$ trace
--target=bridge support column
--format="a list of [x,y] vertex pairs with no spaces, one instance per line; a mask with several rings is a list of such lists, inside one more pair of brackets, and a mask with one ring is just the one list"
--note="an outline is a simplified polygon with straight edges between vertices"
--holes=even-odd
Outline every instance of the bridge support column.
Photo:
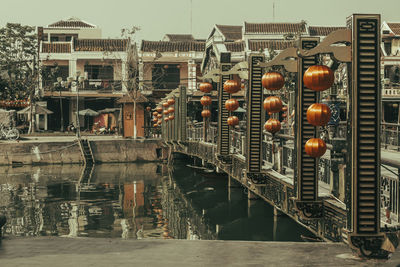
[[[296,132],[295,136],[296,158],[297,198],[295,204],[301,218],[306,219],[315,219],[323,217],[323,209],[322,202],[318,200],[318,159],[311,157],[305,153],[304,145],[309,139],[318,137],[318,128],[308,123],[306,116],[307,109],[310,105],[318,102],[318,93],[305,87],[303,83],[303,77],[304,73],[310,66],[318,64],[318,56],[298,57],[298,90],[296,90],[296,95],[297,99],[295,116],[296,120]],[[311,49],[317,46],[319,42],[319,38],[311,37],[300,38],[300,48],[307,50]]]
[[186,125],[187,113],[187,96],[186,87],[184,86],[180,86],[179,95],[179,113],[178,111],[179,119],[179,139],[182,143],[187,141],[187,129]]
[[246,141],[246,163],[247,177],[254,183],[263,183],[264,179],[261,173],[263,164],[262,149],[263,127],[265,116],[265,112],[263,108],[263,89],[261,79],[262,81],[263,69],[257,64],[264,62],[265,58],[263,54],[251,54],[249,57],[249,84],[247,92],[247,118]]

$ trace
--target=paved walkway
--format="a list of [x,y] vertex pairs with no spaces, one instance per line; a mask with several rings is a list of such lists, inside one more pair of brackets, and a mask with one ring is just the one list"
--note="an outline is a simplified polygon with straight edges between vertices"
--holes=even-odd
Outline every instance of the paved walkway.
[[0,266],[4,267],[13,266],[94,266],[98,267],[105,266],[109,267],[114,266],[217,266],[353,266],[397,266],[400,262],[400,251],[388,261],[362,260],[354,256],[346,245],[337,243],[310,243],[276,242],[219,241],[158,240],[133,240],[90,238],[36,237],[38,238],[26,238],[4,239],[0,245]]

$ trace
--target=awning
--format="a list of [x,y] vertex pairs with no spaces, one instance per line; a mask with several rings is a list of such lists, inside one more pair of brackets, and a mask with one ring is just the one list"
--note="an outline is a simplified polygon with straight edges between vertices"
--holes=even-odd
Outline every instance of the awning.
[[[53,114],[54,112],[37,104],[33,106],[32,114]],[[17,114],[30,114],[31,112],[31,106],[29,106],[17,112]]]
[[89,109],[80,110],[78,114],[82,116],[95,116],[99,115],[99,112],[97,112],[93,110],[88,108]]

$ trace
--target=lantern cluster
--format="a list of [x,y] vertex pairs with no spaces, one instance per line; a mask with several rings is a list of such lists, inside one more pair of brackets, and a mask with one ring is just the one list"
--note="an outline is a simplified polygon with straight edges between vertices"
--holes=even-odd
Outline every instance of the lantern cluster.
[[[332,85],[334,81],[334,74],[332,70],[328,67],[323,65],[315,65],[308,68],[305,72],[303,76],[303,82],[306,87],[314,91],[320,92],[329,89]],[[307,121],[312,125],[317,127],[327,125],[331,117],[331,110],[327,105],[319,103],[313,103],[307,110]],[[318,138],[311,138],[306,142],[305,147],[305,151],[309,156],[314,157],[320,157],[324,155],[327,148],[325,143],[322,139]]]
[[[223,87],[224,91],[230,94],[234,94],[238,92],[242,89],[244,88],[244,84],[241,82],[237,80],[227,80],[223,85]],[[232,98],[229,98],[225,103],[225,107],[228,111],[232,112],[238,109],[239,107],[239,103],[236,99]],[[239,124],[239,120],[237,116],[232,116],[228,117],[227,122],[228,125],[233,127]]]
[[[201,115],[203,118],[207,118],[211,117],[211,112],[208,107],[212,104],[212,99],[210,96],[206,95],[204,95],[200,100],[201,105],[203,106],[203,111],[202,109]],[[201,83],[199,88],[203,93],[208,94],[212,91],[213,88],[211,83],[206,82],[202,82],[204,83]]]
[[[282,74],[278,72],[273,71],[265,73],[262,77],[262,86],[268,90],[275,91],[280,90],[284,86],[285,80]],[[263,104],[263,108],[267,111],[269,115],[282,111],[283,107],[283,103],[281,99],[277,96],[269,96],[264,100]],[[278,119],[270,118],[264,125],[264,129],[269,132],[273,134],[277,133],[281,128],[281,123]],[[287,106],[286,109],[287,111]]]

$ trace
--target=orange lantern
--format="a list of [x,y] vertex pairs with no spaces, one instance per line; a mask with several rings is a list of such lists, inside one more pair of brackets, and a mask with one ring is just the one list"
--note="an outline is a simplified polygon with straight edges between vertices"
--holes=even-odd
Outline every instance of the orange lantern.
[[205,118],[211,117],[211,111],[207,109],[206,109],[202,111],[201,114],[202,117]]
[[288,110],[288,107],[287,106],[283,106],[282,108],[282,112],[283,110],[284,112]]
[[228,116],[227,122],[229,126],[235,126],[239,124],[239,120],[237,116],[230,116],[229,118]]
[[311,125],[316,126],[325,126],[329,121],[331,117],[331,111],[329,107],[325,104],[317,103],[313,103],[307,110],[307,120]]
[[239,91],[240,91],[241,87],[240,82],[236,80],[228,80],[224,83],[223,87],[224,91],[225,91],[230,94],[233,94]]
[[322,139],[318,138],[312,138],[308,140],[305,145],[305,151],[309,156],[314,157],[320,157],[325,154],[327,148],[325,143]]
[[175,103],[175,99],[171,98],[167,100],[168,105],[174,105]]
[[210,96],[204,96],[200,99],[201,105],[206,106],[208,106],[212,104],[212,100]]
[[156,110],[158,113],[162,113],[163,110],[161,106],[158,106],[156,109]]
[[166,123],[169,119],[169,117],[165,117],[164,120]]
[[303,81],[305,86],[310,89],[316,91],[323,91],[331,87],[334,81],[334,74],[332,70],[328,67],[323,65],[313,65],[306,70],[303,76]]
[[274,134],[280,130],[281,129],[281,125],[280,121],[272,118],[268,120],[264,125],[265,130],[273,134]]
[[151,111],[151,107],[149,106],[145,108],[147,109],[146,110],[149,112]]
[[162,114],[158,114],[157,117],[159,119],[161,119],[163,115]]
[[155,118],[158,114],[158,111],[157,113],[156,111],[152,113],[154,117],[155,115]]
[[209,93],[211,92],[213,88],[212,84],[207,82],[202,82],[204,83],[201,83],[199,87],[200,91],[205,93]]
[[267,72],[269,73],[265,73],[262,77],[262,86],[267,89],[270,90],[277,90],[281,89],[284,85],[285,81],[283,76],[281,73],[277,72]]
[[266,98],[263,103],[263,106],[265,110],[272,113],[276,113],[280,111],[281,111],[282,107],[282,102],[280,98],[275,96],[270,96]]
[[156,118],[155,116],[153,119],[153,122],[157,122],[158,120],[157,116]]
[[167,108],[169,106],[168,102],[165,102],[161,105],[165,108]]
[[235,99],[231,98],[233,99],[228,99],[225,103],[225,108],[230,111],[235,111],[239,106],[239,102]]
[[168,118],[170,119],[168,120],[174,120],[174,115],[170,115]]
[[168,115],[169,114],[168,110],[164,110],[163,113],[163,115]]
[[159,125],[156,123],[152,125],[154,126],[152,127],[157,127]]
[[174,107],[169,107],[167,111],[169,112],[167,113],[174,113],[175,111]]

